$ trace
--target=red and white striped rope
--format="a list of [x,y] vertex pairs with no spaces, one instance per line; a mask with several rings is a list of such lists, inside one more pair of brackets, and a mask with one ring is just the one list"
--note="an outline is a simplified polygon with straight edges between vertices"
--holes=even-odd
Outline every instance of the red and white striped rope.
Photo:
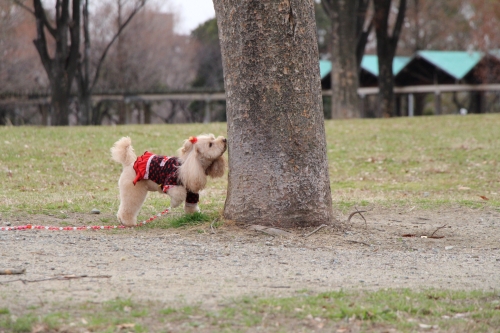
[[119,229],[123,229],[143,226],[146,224],[151,222],[161,216],[165,215],[170,211],[167,208],[166,210],[153,216],[148,219],[141,222],[138,222],[136,226],[129,227],[121,225],[105,226],[85,226],[75,227],[65,226],[67,227],[48,226],[34,225],[30,224],[18,226],[12,226],[0,227],[0,231],[28,230],[41,230],[64,231],[89,230],[102,230]]

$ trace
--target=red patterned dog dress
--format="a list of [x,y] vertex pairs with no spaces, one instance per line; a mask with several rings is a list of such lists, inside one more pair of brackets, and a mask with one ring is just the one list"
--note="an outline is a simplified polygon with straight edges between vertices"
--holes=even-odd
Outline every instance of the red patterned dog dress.
[[[140,180],[147,179],[154,181],[156,184],[160,185],[164,193],[166,193],[170,187],[182,185],[177,178],[177,170],[181,164],[177,157],[170,157],[153,154],[153,153],[147,151],[141,156],[139,156],[135,162],[133,167],[136,172],[136,176],[133,181],[134,185]],[[197,204],[199,201],[199,194],[191,192],[187,190],[186,202],[190,204]]]

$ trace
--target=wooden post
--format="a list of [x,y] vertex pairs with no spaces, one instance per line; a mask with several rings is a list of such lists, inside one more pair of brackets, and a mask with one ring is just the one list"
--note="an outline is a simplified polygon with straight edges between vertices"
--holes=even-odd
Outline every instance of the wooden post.
[[409,94],[408,97],[408,117],[413,117],[414,115],[414,94]]
[[205,100],[205,110],[203,122],[204,123],[206,124],[211,122],[211,118],[210,101],[211,101],[209,97]]
[[144,123],[147,124],[151,124],[151,103],[147,102],[145,103],[144,104]]
[[437,115],[441,115],[441,93],[438,91],[436,91],[435,94],[435,114]]

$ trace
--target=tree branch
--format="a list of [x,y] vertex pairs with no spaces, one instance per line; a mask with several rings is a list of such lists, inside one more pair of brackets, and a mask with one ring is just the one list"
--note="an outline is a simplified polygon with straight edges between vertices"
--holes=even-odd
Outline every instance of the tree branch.
[[390,35],[390,43],[391,47],[395,50],[396,49],[399,38],[400,32],[401,32],[404,21],[406,9],[406,4],[407,0],[400,0],[399,7],[399,9],[396,21],[394,27],[393,32],[391,37]]
[[332,3],[327,0],[321,0],[321,3],[323,8],[327,15],[331,20],[332,17]]
[[[71,78],[76,70],[77,65],[79,60],[80,38],[80,0],[73,0],[72,5],[72,15],[71,22],[69,22],[70,18],[66,17],[69,26],[70,32],[70,38],[71,42],[66,65],[67,67],[68,74]],[[69,8],[63,8],[69,16]],[[66,3],[68,1],[63,1]]]
[[34,0],[34,6],[36,21],[37,33],[37,37],[33,42],[40,56],[43,65],[47,72],[47,73],[51,73],[52,64],[52,60],[49,55],[47,48],[47,44],[45,35],[43,17],[45,16],[43,7],[40,0]]
[[364,30],[365,20],[366,22],[366,16],[368,9],[369,4],[369,0],[358,0],[357,16],[356,19],[357,20],[356,25],[356,35],[361,35]]
[[[27,6],[19,0],[13,0],[14,3],[20,7],[27,11],[34,16],[41,19],[44,25],[52,36],[55,36],[55,30],[50,24],[45,14],[45,11],[42,10],[40,14],[41,14],[41,18],[37,16],[35,10],[34,10]],[[35,4],[36,6],[36,0],[35,2],[34,0]]]
[[373,29],[373,18],[372,18],[366,30],[361,32],[358,36],[358,39],[356,49],[356,56],[358,68],[359,70],[361,63],[364,54],[367,41],[372,29]]
[[35,15],[35,12],[29,7],[25,5],[19,0],[13,0],[14,3],[27,11],[33,15]]
[[89,90],[92,91],[99,77],[101,67],[103,62],[106,57],[107,53],[112,45],[117,39],[126,26],[127,26],[132,19],[142,8],[145,4],[147,0],[140,0],[139,5],[136,7],[134,9],[124,23],[120,26],[118,30],[106,47],[98,62],[94,78],[90,87]]
[[360,70],[361,64],[365,49],[367,41],[373,27],[374,18],[373,15],[370,19],[369,24],[366,30],[364,30],[364,27],[369,4],[369,0],[359,0],[358,8],[357,15],[358,13],[357,20],[357,29],[356,33],[357,37],[356,52],[356,58],[358,71]]

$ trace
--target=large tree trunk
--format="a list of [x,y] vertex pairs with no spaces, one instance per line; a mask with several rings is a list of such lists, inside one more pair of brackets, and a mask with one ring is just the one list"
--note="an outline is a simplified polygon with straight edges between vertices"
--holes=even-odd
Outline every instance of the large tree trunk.
[[333,222],[333,212],[329,179],[320,82],[313,1],[296,0],[214,0],[218,24],[223,62],[225,88],[227,99],[228,140],[229,144],[229,181],[224,213],[226,219],[242,222],[284,227],[299,226],[312,226]]

